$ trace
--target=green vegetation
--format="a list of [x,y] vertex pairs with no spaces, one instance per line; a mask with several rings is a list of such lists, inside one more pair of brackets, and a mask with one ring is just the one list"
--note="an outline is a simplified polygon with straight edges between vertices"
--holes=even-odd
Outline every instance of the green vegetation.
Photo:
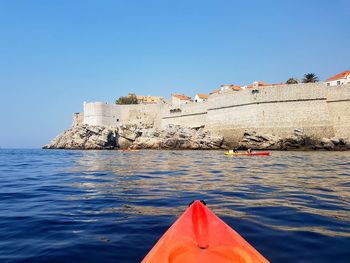
[[289,78],[286,82],[286,84],[298,84],[299,82],[299,80],[295,78]]
[[129,95],[127,96],[123,96],[117,99],[115,103],[121,105],[134,104],[138,104],[138,101],[136,95]]
[[318,76],[317,78],[316,74],[312,73],[307,73],[309,74],[305,74],[303,79],[302,82],[305,83],[314,83],[319,81]]

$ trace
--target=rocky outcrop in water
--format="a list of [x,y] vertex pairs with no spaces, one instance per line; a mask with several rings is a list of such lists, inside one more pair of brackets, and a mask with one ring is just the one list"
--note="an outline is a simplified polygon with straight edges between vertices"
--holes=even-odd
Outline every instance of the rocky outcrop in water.
[[110,128],[99,126],[78,125],[70,128],[58,136],[50,143],[44,146],[45,149],[128,149],[191,149],[195,150],[202,149],[215,149],[226,148],[223,137],[210,135],[210,133],[201,129],[196,129],[186,128],[174,125],[168,125],[165,129],[161,129],[138,127],[134,125],[125,125],[115,128]]
[[118,136],[115,130],[100,126],[76,125],[70,128],[59,135],[55,138],[48,144],[43,147],[45,149],[115,149],[117,146],[117,140]]
[[148,129],[141,131],[141,135],[135,139],[133,143],[130,148],[135,149],[195,149],[193,150],[202,149],[207,150],[212,149],[216,149],[225,148],[223,137],[211,135],[208,131],[204,131],[203,129],[196,129],[186,128],[178,126],[172,125],[168,125],[165,130],[153,129]]
[[311,138],[304,133],[302,129],[295,129],[292,135],[283,138],[276,136],[272,135],[258,134],[255,132],[245,132],[243,137],[239,144],[239,149],[247,149],[249,148],[257,150],[350,150],[350,142],[342,138],[323,138],[320,140],[315,140]]

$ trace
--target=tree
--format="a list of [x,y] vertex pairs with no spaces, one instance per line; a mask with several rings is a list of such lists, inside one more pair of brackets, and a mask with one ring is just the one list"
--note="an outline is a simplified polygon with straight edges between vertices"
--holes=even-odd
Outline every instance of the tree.
[[306,74],[305,74],[303,79],[302,82],[305,83],[314,83],[319,81],[318,76],[317,78],[316,74],[312,73],[308,73]]
[[286,84],[298,84],[299,82],[299,80],[295,78],[289,78],[286,82]]
[[122,105],[133,104],[138,104],[138,101],[136,95],[127,95],[129,96],[120,97],[116,100],[116,104]]

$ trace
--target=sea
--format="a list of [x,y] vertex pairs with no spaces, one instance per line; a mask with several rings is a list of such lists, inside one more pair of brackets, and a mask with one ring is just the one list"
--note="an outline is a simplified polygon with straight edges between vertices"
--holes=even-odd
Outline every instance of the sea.
[[350,152],[272,152],[271,156],[241,157],[225,156],[222,151],[158,151],[146,150],[137,152],[52,150],[32,149],[0,149],[0,262],[140,262],[161,236],[184,211],[192,200],[205,200],[207,207],[234,229],[271,262],[350,262]]

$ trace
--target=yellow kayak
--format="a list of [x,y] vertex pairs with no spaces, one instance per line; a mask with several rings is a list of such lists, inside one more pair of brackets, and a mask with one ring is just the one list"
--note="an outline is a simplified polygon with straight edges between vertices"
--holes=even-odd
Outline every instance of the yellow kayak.
[[246,152],[237,152],[229,151],[224,153],[225,155],[238,156],[269,156],[270,154],[270,152],[264,151],[258,152],[254,152],[254,151],[250,153]]
[[125,152],[138,152],[141,150],[133,149],[123,149],[120,151]]

